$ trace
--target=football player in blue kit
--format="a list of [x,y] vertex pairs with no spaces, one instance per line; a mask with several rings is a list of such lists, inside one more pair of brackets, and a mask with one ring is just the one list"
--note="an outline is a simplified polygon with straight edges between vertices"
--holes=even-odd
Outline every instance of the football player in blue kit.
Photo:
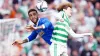
[[24,43],[29,42],[35,39],[38,34],[41,34],[41,37],[45,40],[46,44],[47,42],[50,46],[52,42],[50,40],[52,36],[53,30],[54,28],[52,24],[49,20],[49,19],[45,17],[41,18],[38,17],[38,13],[37,10],[33,9],[31,9],[28,11],[29,19],[36,25],[26,27],[26,29],[30,29],[28,30],[32,31],[31,35],[29,35],[26,39],[19,41],[14,41],[13,45],[20,45]]

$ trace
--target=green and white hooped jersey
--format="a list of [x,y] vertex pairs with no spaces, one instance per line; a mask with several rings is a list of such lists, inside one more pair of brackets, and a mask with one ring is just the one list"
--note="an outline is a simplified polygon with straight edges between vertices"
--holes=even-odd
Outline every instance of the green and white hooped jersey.
[[55,26],[54,29],[51,41],[56,43],[66,45],[67,40],[68,36],[68,33],[66,29],[66,26],[70,27],[70,24],[68,16],[66,15],[64,11],[61,11],[59,16],[61,16],[64,21],[60,22],[62,21],[57,21]]

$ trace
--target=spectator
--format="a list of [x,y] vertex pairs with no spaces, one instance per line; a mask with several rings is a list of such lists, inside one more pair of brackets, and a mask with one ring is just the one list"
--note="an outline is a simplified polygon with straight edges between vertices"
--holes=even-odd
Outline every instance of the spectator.
[[15,17],[17,13],[19,8],[19,4],[18,3],[14,3],[12,9],[11,7],[10,18],[15,18]]
[[98,53],[99,56],[100,54],[100,46],[99,44],[96,50]]
[[20,2],[17,0],[12,0],[12,4],[15,5],[13,4],[18,4]]
[[99,55],[97,51],[93,51],[92,54],[92,56],[99,56]]
[[95,30],[94,35],[95,36],[97,40],[99,45],[100,45],[100,26],[96,26]]
[[32,46],[32,50],[28,53],[28,56],[32,56],[39,55],[40,51],[38,50],[40,50],[37,44],[33,44]]
[[72,52],[72,56],[79,56],[79,54],[77,50],[73,50]]
[[77,20],[79,23],[78,27],[77,28],[77,33],[82,33],[89,32],[89,28],[85,21],[85,17],[84,13],[81,13],[77,16],[80,18],[77,18]]
[[94,8],[93,4],[91,3],[93,2],[88,1],[86,5],[85,6],[84,11],[86,16],[88,16],[88,10],[91,10],[89,9],[93,10]]
[[22,0],[22,3],[20,7],[19,8],[19,12],[21,12],[23,16],[23,19],[27,19],[28,17],[28,0]]
[[90,29],[93,33],[95,26],[96,28],[96,19],[93,15],[93,12],[90,8],[88,11],[88,16],[85,17],[85,21],[89,28],[92,28]]
[[84,46],[84,48],[81,53],[81,56],[92,56],[92,52],[89,48],[87,42]]
[[3,16],[0,12],[0,19],[3,19]]
[[76,50],[78,51],[81,45],[81,42],[78,41],[74,39],[70,39],[66,42],[68,42],[68,47],[71,48],[71,51]]
[[29,0],[29,9],[35,8],[37,1],[38,0]]
[[97,48],[97,43],[96,39],[90,36],[89,36],[87,44],[88,44],[88,48],[90,48],[90,50],[95,51]]
[[100,14],[99,9],[100,11],[100,3],[98,2],[97,1],[95,6],[94,13],[97,18]]

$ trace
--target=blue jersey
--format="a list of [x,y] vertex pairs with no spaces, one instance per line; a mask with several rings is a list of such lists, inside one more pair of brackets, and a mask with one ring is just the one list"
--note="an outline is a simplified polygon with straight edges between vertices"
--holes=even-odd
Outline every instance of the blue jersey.
[[50,39],[51,39],[53,31],[54,28],[52,24],[49,20],[48,18],[40,18],[37,23],[38,24],[34,26],[39,26],[44,25],[44,29],[34,30],[28,38],[29,41],[31,41],[36,38],[37,34],[41,35],[41,36],[45,41],[46,42],[50,45],[51,43]]

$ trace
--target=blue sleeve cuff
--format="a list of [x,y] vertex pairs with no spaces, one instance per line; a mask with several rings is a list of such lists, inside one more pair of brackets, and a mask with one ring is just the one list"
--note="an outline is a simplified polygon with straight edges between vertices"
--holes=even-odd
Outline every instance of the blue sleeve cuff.
[[29,39],[27,37],[27,39],[29,43]]
[[43,23],[42,25],[43,29],[45,29],[45,25]]

